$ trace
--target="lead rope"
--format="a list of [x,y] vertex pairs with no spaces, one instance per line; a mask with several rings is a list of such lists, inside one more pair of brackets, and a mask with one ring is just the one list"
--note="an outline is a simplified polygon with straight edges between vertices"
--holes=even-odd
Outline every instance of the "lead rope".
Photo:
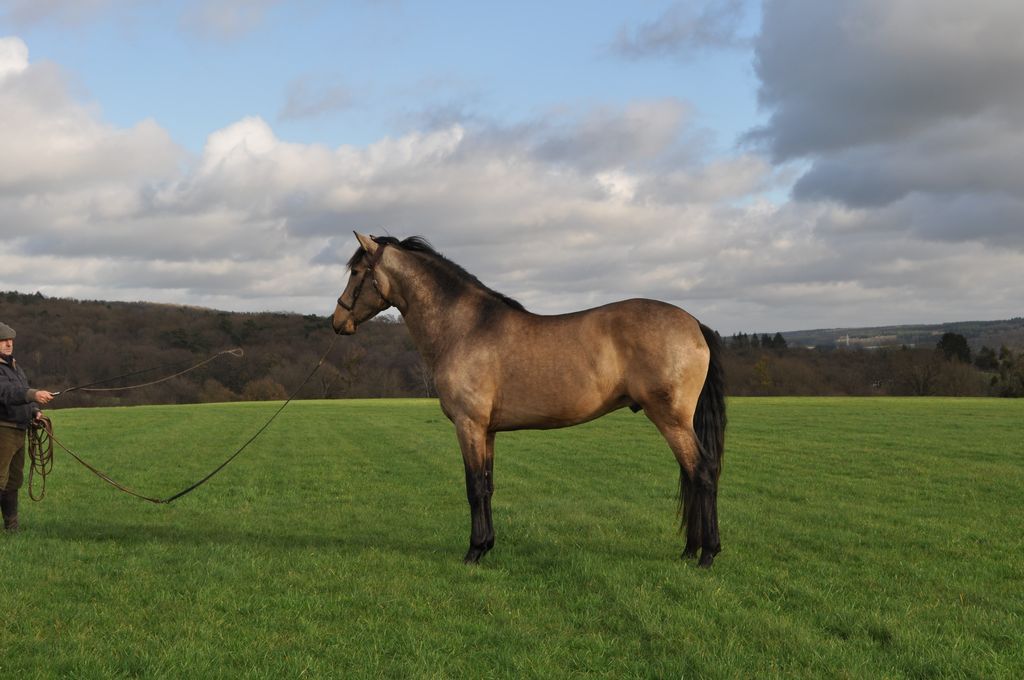
[[181,362],[163,365],[140,370],[98,381],[53,392],[52,396],[56,396],[74,391],[97,392],[120,391],[129,390],[152,386],[182,376],[207,364],[224,355],[230,355],[240,359],[245,354],[241,347],[218,352],[201,361],[173,374],[149,382],[128,386],[104,388],[92,387],[98,385],[168,367],[181,365]]
[[[52,444],[56,444],[92,473],[113,487],[125,493],[155,504],[168,504],[201,486],[223,469],[264,432],[320,368],[333,348],[339,335],[335,335],[326,350],[312,370],[286,400],[256,432],[224,461],[203,478],[180,491],[166,498],[158,498],[147,496],[121,484],[83,459],[52,434],[52,426],[47,418],[40,419],[45,425],[37,427],[34,423],[30,437],[30,457],[32,461],[32,469],[30,473],[30,497],[34,500],[41,500],[45,492],[45,478],[52,467]],[[38,499],[33,496],[32,491],[33,476],[37,473],[37,454],[32,451],[37,451],[39,460],[38,473],[41,477],[43,491]],[[49,459],[46,460],[45,448],[49,448]]]

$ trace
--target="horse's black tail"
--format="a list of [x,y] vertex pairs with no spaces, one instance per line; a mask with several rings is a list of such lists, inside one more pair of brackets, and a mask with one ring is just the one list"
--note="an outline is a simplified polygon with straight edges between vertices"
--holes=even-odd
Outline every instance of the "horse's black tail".
[[703,450],[703,456],[713,463],[717,473],[721,472],[724,455],[724,445],[726,422],[725,381],[720,342],[717,333],[701,323],[700,328],[710,351],[710,359],[708,371],[698,402],[694,418],[694,428]]
[[[693,425],[699,444],[702,470],[713,475],[716,484],[721,471],[724,458],[724,444],[727,419],[726,415],[725,382],[720,343],[718,335],[704,324],[699,325],[710,352],[710,359],[707,375],[697,402]],[[698,480],[688,479],[681,468],[680,481],[680,505],[682,528],[686,528],[688,512],[688,500],[693,499],[692,486]]]

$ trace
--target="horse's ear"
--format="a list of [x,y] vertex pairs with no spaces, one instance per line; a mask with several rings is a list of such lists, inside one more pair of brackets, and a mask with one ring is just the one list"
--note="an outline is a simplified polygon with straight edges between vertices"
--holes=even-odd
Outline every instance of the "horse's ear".
[[375,253],[379,246],[373,239],[372,237],[357,232],[353,232],[360,244],[367,253],[371,255]]

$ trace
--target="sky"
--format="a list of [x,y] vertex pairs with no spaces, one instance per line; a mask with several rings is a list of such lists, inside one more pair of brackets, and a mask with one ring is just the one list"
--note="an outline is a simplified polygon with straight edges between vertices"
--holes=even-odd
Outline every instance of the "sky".
[[1016,0],[711,0],[688,2],[460,2],[269,0],[0,0],[0,288],[60,297],[176,303],[233,311],[284,311],[328,315],[346,279],[345,263],[357,246],[352,231],[401,237],[420,235],[487,284],[539,313],[561,313],[632,297],[652,297],[677,304],[724,334],[1009,318],[1024,315],[1024,38],[1024,4]]

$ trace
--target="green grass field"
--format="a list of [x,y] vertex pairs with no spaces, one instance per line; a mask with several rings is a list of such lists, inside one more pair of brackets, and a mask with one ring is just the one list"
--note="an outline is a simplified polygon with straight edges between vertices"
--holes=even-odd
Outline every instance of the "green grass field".
[[[621,412],[576,429],[498,435],[494,511],[497,545],[477,568],[461,564],[470,531],[463,472],[452,428],[433,401],[294,402],[256,443],[210,483],[169,506],[150,505],[107,487],[60,451],[44,502],[22,501],[22,533],[0,537],[4,624],[0,628],[0,672],[11,677],[515,677],[637,677],[1024,678],[1024,401],[931,399],[732,399],[720,507],[724,551],[709,572],[680,561],[675,502],[678,468],[666,446],[644,416]],[[277,404],[246,404],[53,411],[58,437],[97,466],[145,493],[166,497],[206,473],[264,423]]]

